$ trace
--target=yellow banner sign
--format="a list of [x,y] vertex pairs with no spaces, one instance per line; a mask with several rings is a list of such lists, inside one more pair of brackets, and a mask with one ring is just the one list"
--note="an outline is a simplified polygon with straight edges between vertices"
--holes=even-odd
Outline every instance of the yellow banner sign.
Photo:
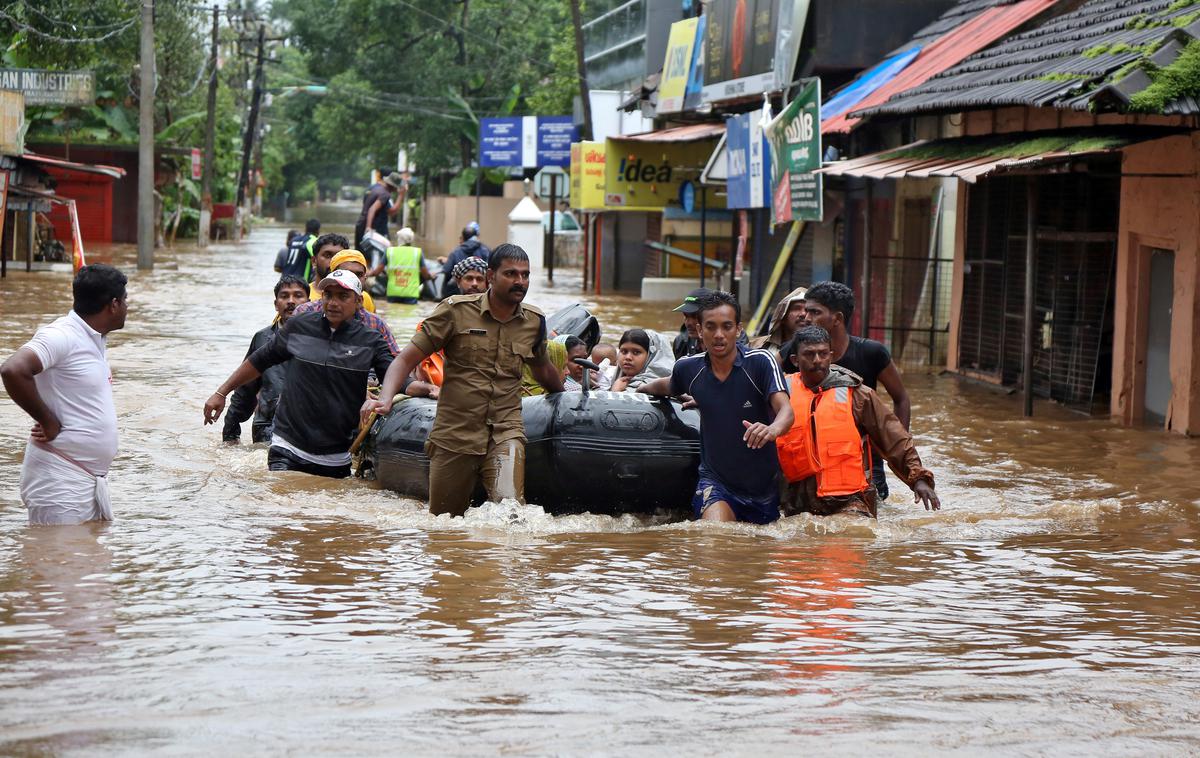
[[671,27],[659,90],[657,109],[659,114],[683,111],[685,94],[691,66],[699,19],[695,17],[673,23]]
[[[610,138],[607,142],[607,158],[605,166],[605,191],[604,204],[609,210],[662,209],[669,206],[679,207],[680,186],[685,180],[697,181],[716,144],[716,138],[690,142],[647,142]],[[709,207],[724,207],[724,203],[710,193]]]
[[605,144],[598,142],[579,142],[571,145],[570,184],[570,202],[573,209],[586,211],[604,211],[605,169]]

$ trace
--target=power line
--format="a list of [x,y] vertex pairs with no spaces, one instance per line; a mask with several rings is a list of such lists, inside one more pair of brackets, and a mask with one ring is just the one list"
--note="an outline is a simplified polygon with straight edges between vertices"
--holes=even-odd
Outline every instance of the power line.
[[98,37],[69,38],[47,33],[20,21],[4,11],[0,11],[0,18],[7,21],[19,30],[39,37],[46,40],[66,44],[91,44],[98,43],[119,35],[131,27],[138,21],[135,17],[112,31]]
[[26,0],[22,0],[21,5],[28,11],[36,15],[50,23],[70,27],[72,31],[107,31],[127,24],[131,21],[136,20],[136,17],[108,24],[88,25],[53,17],[37,8]]
[[[465,34],[471,35],[470,30],[446,19],[441,18],[405,0],[396,0],[402,5],[406,6],[423,15],[457,30]],[[553,65],[543,61],[539,61],[520,54],[517,55],[525,61],[550,73],[554,72]],[[470,39],[484,42],[505,53],[513,53],[511,49],[504,46],[485,37],[476,35],[470,37]]]

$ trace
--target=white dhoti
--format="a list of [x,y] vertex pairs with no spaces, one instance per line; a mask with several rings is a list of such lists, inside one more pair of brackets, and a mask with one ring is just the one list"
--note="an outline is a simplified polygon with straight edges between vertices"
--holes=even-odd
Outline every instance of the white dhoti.
[[29,524],[58,525],[79,524],[91,521],[111,521],[112,514],[107,477],[93,475],[77,463],[55,450],[35,443],[31,440],[27,444],[20,479],[20,496],[28,510]]

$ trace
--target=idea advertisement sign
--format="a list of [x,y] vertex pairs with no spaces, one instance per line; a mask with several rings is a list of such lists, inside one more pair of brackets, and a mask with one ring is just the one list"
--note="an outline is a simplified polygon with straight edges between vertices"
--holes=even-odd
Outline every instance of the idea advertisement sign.
[[[717,137],[691,142],[657,142],[628,139],[610,138],[606,143],[605,182],[605,207],[610,210],[660,210],[668,206],[679,207],[680,187],[685,180],[695,180],[716,146]],[[723,201],[713,197],[709,207],[724,207]]]
[[200,149],[196,148],[191,148],[191,178],[194,180],[198,180],[202,178],[202,155]]
[[821,175],[811,173],[820,167],[822,151],[820,128],[820,79],[813,78],[804,82],[798,95],[766,128],[766,135],[770,146],[773,195],[773,215],[775,223],[797,220],[821,221],[823,214],[823,183]]
[[479,151],[479,164],[484,167],[515,167],[536,168],[546,166],[566,167],[570,165],[570,149],[572,142],[578,139],[578,130],[570,116],[526,116],[514,117],[483,118],[480,122]]

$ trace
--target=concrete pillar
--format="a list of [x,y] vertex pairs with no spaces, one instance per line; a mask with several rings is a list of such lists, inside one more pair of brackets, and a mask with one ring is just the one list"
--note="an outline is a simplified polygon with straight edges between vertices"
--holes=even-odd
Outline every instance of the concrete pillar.
[[507,241],[524,249],[530,260],[531,276],[540,276],[544,268],[544,241],[542,223],[542,211],[532,199],[527,196],[522,199],[508,215]]

